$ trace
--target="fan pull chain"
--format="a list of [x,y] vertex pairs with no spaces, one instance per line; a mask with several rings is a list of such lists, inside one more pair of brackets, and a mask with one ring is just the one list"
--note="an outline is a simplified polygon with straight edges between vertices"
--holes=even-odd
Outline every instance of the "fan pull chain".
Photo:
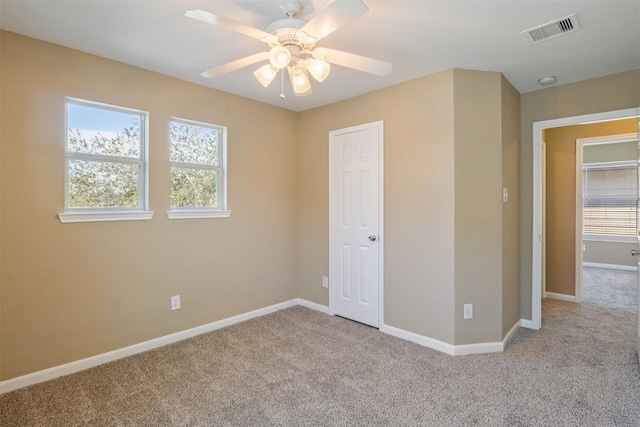
[[284,91],[284,73],[283,71],[279,71],[281,72],[281,91],[280,98],[283,99],[285,98]]

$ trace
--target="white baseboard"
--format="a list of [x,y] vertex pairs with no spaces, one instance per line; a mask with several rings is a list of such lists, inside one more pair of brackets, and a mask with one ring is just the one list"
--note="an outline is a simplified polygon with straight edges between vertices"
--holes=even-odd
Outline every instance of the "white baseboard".
[[520,322],[520,326],[524,328],[530,329],[539,330],[539,328],[535,328],[534,329],[532,320],[525,319],[521,319]]
[[571,302],[575,302],[577,301],[575,296],[551,292],[546,291],[548,292],[545,292],[545,298],[553,299]]
[[[106,363],[190,338],[194,336],[209,332],[297,305],[312,309],[329,315],[329,307],[306,300],[298,298],[207,324],[112,351],[76,361],[50,368],[0,382],[0,394],[11,391],[94,367]],[[379,330],[384,333],[434,349],[450,355],[464,355],[495,352],[503,351],[507,343],[513,338],[519,327],[530,327],[530,321],[522,319],[512,327],[502,342],[483,343],[464,345],[453,345],[431,338],[387,325],[382,325]]]
[[330,311],[328,306],[326,306],[319,304],[303,299],[298,299],[296,300],[296,304],[307,308],[313,309],[313,310],[321,312],[325,314],[330,314]]
[[635,266],[622,265],[612,264],[597,263],[587,262],[583,262],[583,267],[591,267],[611,269],[619,270],[632,271],[638,271],[638,269],[637,265]]
[[480,354],[485,353],[500,352],[504,351],[505,347],[517,332],[521,326],[522,321],[520,320],[516,322],[505,336],[501,342],[477,343],[479,344],[459,345],[454,347],[454,355],[459,355]]
[[505,336],[503,340],[503,345],[505,348],[508,344],[513,338],[518,331],[522,326],[522,320],[518,320],[513,326],[510,330]]
[[380,331],[399,338],[403,339],[437,350],[450,355],[465,355],[498,352],[502,352],[508,343],[522,325],[522,319],[516,323],[506,335],[502,342],[496,342],[482,343],[463,345],[453,345],[428,337],[407,331],[387,325],[383,325],[380,329]]
[[455,355],[455,349],[453,345],[428,337],[404,330],[387,325],[383,325],[378,329],[382,332],[420,345],[434,349],[450,355]]
[[463,345],[459,345],[455,346],[454,355],[465,355],[478,354],[500,352],[504,351],[504,346],[503,342],[490,342],[486,343],[482,343]]
[[190,338],[194,336],[213,331],[244,321],[297,305],[299,305],[325,313],[329,312],[328,307],[302,299],[294,299],[221,320],[157,338],[105,353],[28,374],[0,382],[0,394],[4,393],[73,373],[126,357]]

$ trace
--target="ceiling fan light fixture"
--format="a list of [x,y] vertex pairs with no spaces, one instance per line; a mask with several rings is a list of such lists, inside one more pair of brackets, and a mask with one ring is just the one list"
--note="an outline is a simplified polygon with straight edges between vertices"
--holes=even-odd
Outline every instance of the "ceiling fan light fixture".
[[[303,9],[303,3],[311,0],[278,0],[282,2],[281,9],[286,17],[271,23],[267,28],[267,32],[202,10],[190,10],[184,13],[187,17],[238,33],[266,43],[269,48],[262,51],[213,68],[202,73],[203,77],[213,78],[254,64],[263,63],[253,74],[262,86],[268,87],[282,69],[282,82],[284,87],[284,69],[287,69],[292,87],[296,97],[312,94],[309,74],[315,81],[322,82],[328,77],[332,64],[381,76],[387,75],[394,66],[390,63],[350,53],[314,46],[317,42],[365,13],[369,10],[362,0],[335,0],[307,20],[297,19]],[[269,60],[269,64],[263,65],[265,60]],[[285,95],[281,90],[281,98]]]
[[282,69],[286,67],[290,63],[291,59],[291,53],[285,46],[277,45],[272,47],[269,53],[269,60],[272,66],[278,69]]
[[305,67],[298,65],[288,68],[291,82],[293,89],[295,94],[299,95],[304,94],[311,89],[311,85]]
[[266,89],[269,85],[277,75],[278,71],[274,66],[269,63],[261,67],[254,72],[254,75],[256,78]]
[[305,61],[306,68],[311,75],[319,82],[323,82],[328,76],[330,71],[330,64],[324,61],[317,59],[309,57]]

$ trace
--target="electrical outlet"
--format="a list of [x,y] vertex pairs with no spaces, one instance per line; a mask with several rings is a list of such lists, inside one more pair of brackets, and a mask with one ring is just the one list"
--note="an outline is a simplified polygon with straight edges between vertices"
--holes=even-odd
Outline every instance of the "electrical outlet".
[[503,202],[506,203],[509,201],[509,193],[507,188],[503,188]]
[[472,319],[473,317],[473,304],[464,304],[464,319]]
[[324,288],[328,288],[328,283],[329,281],[327,276],[323,276],[322,279],[322,285]]
[[181,308],[180,297],[180,295],[176,295],[171,297],[171,310],[176,310]]

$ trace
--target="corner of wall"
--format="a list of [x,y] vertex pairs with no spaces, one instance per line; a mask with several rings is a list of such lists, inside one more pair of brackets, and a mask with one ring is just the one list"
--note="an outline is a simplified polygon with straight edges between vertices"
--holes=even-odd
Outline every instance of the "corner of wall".
[[[502,339],[502,276],[503,250],[502,201],[502,130],[500,126],[502,114],[501,84],[501,73],[464,70],[454,70],[454,109],[455,243],[455,304],[454,308],[455,330],[455,346],[498,341]],[[463,308],[464,304],[473,304],[473,319],[463,319]]]

